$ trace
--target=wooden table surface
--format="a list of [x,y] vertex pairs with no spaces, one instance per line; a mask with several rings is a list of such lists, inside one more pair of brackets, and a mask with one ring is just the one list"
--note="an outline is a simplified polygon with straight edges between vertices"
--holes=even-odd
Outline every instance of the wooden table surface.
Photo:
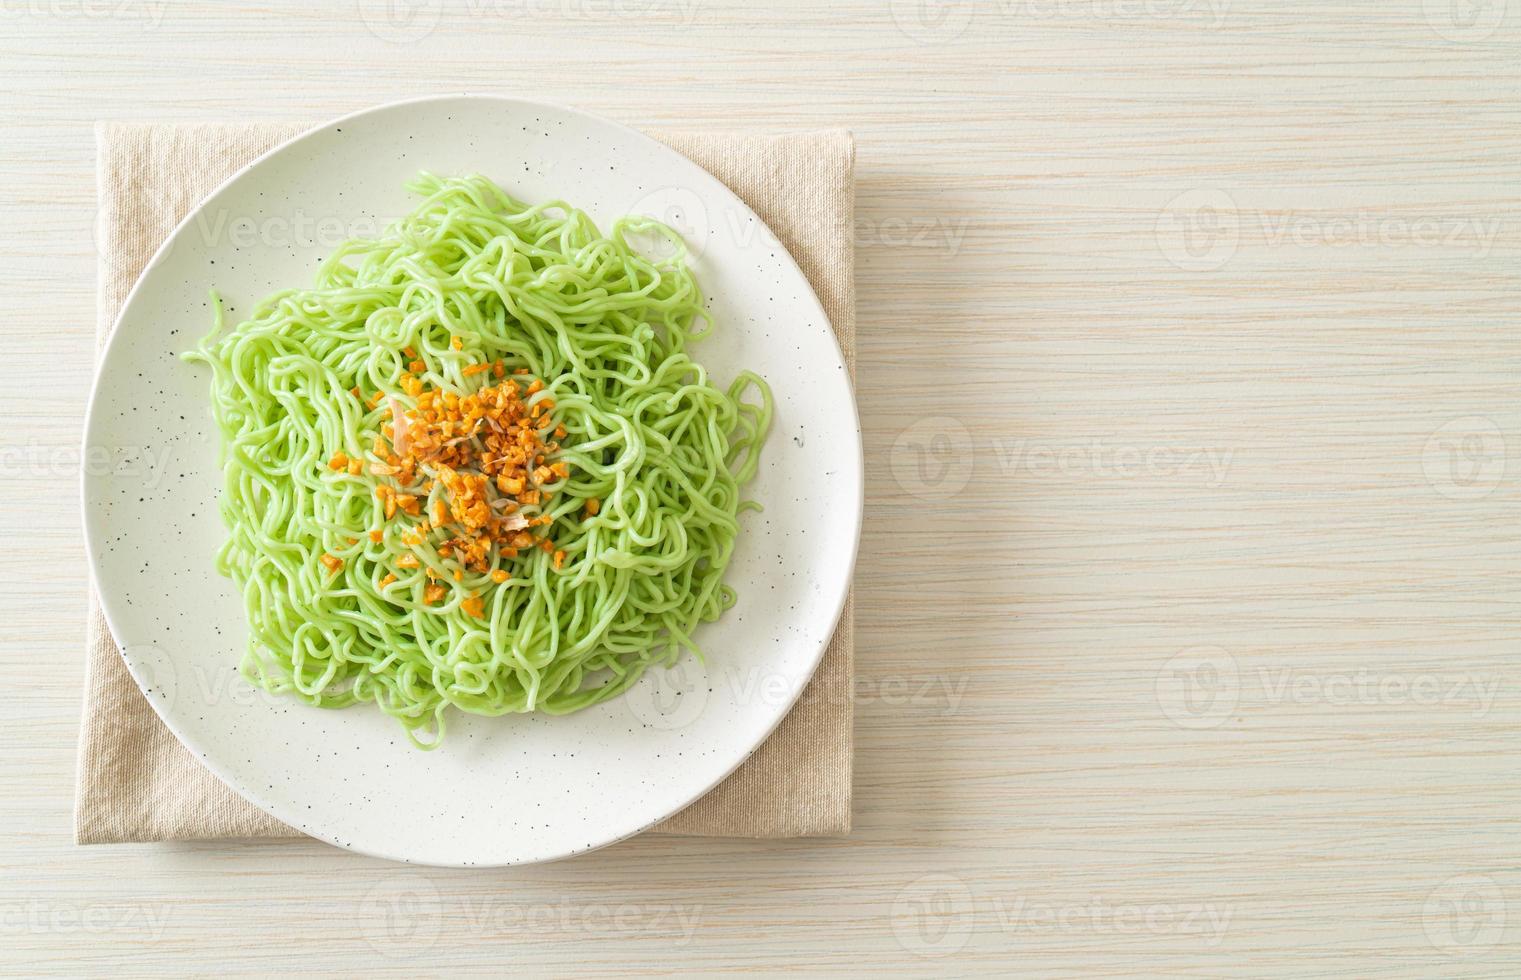
[[[835,970],[947,975],[1012,968],[1039,974],[1515,974],[1521,924],[1521,335],[1516,332],[1521,159],[1521,4],[1495,0],[1065,0],[713,3],[679,0],[399,0],[389,5],[110,0],[0,0],[0,447],[6,587],[0,609],[0,971],[135,974],[319,971],[376,974]],[[70,830],[87,580],[76,500],[79,430],[91,372],[94,294],[92,124],[96,119],[312,119],[408,96],[465,90],[545,97],[638,125],[774,130],[844,125],[858,136],[859,399],[866,432],[868,508],[859,569],[856,830],[848,840],[764,842],[646,837],[556,865],[459,874],[389,865],[305,841],[76,848]]]

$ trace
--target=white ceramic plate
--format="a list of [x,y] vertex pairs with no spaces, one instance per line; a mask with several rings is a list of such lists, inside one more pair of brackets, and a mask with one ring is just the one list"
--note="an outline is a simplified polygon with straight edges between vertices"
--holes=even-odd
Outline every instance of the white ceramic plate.
[[[854,563],[862,506],[861,446],[853,398],[838,345],[808,281],[751,211],[715,178],[665,146],[620,125],[566,108],[491,97],[447,97],[384,106],[344,118],[301,136],[238,173],[185,220],[151,263],[125,305],[98,375],[86,427],[84,519],[91,564],[108,621],[134,676],[161,717],[195,756],[251,802],[307,834],[372,855],[436,865],[500,865],[556,859],[627,837],[684,808],[741,763],[778,724],[808,681],[838,620]],[[254,691],[236,672],[247,633],[240,595],[212,569],[213,551],[225,535],[215,507],[221,484],[205,371],[176,358],[209,328],[208,290],[216,287],[237,315],[273,289],[307,284],[318,259],[345,237],[374,231],[412,206],[402,186],[422,168],[441,174],[481,172],[527,201],[565,198],[605,223],[632,211],[663,217],[689,236],[719,330],[695,352],[719,382],[748,366],[772,382],[777,415],[751,495],[767,508],[747,518],[728,577],[741,596],[736,607],[697,635],[709,661],[651,673],[623,698],[571,716],[452,717],[445,746],[431,754],[411,748],[395,723],[374,709],[320,710]]]

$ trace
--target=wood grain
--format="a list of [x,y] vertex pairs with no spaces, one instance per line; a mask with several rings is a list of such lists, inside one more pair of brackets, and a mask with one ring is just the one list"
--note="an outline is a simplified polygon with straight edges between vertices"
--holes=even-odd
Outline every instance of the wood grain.
[[[718,3],[527,0],[352,4],[0,1],[0,387],[6,590],[0,598],[0,669],[10,696],[0,724],[0,969],[22,973],[349,972],[860,971],[942,975],[1015,968],[1038,974],[1502,974],[1514,971],[1521,920],[1521,594],[1518,266],[1521,10],[1465,0],[1081,0]],[[92,356],[94,120],[312,118],[416,94],[462,90],[532,94],[649,127],[788,129],[842,124],[858,136],[859,395],[868,444],[868,516],[858,577],[857,831],[847,841],[754,842],[643,838],[562,865],[456,874],[386,865],[306,842],[75,848],[69,834],[86,578],[75,496],[78,439]]]

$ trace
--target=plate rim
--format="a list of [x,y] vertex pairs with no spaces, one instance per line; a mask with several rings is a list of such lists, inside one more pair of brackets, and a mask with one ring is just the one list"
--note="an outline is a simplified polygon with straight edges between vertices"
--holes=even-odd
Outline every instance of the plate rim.
[[[599,850],[638,835],[694,804],[730,776],[768,741],[810,685],[837,630],[853,588],[864,516],[865,494],[865,457],[853,364],[847,361],[834,325],[809,278],[784,243],[778,251],[806,288],[806,295],[821,322],[828,326],[828,338],[842,371],[850,408],[851,472],[850,552],[835,595],[827,596],[832,612],[829,629],[818,643],[806,668],[765,732],[707,785],[646,823],[594,845],[540,856],[482,862],[415,859],[377,847],[365,847],[342,841],[318,828],[292,828],[297,833],[355,853],[404,864],[456,868],[504,867],[553,862]],[[290,148],[331,128],[349,121],[410,106],[436,103],[441,107],[460,100],[555,111],[613,127],[637,141],[675,155],[691,164],[730,205],[738,205],[775,235],[774,230],[722,180],[681,152],[627,124],[562,103],[489,93],[461,92],[404,99],[378,104],[317,123],[284,140],[237,169],[197,202],[164,238],[130,288],[95,359],[82,430],[82,452],[88,454],[97,425],[104,371],[122,337],[121,326],[133,309],[148,278],[179,237],[208,204],[251,171]],[[89,583],[114,644],[137,688],[159,719],[196,761],[241,798],[289,827],[290,820],[228,773],[181,730],[147,691],[145,682],[125,652],[108,597],[100,585],[100,552],[90,520],[91,472],[81,468],[79,504]]]

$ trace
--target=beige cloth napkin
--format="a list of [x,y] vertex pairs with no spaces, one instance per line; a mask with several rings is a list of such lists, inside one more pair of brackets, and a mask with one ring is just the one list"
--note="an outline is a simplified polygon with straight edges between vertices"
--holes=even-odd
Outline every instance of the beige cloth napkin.
[[[76,797],[76,839],[82,843],[249,837],[296,837],[300,834],[247,802],[200,765],[155,715],[125,668],[92,591],[88,627],[87,669]],[[848,602],[839,627],[809,688],[771,737],[737,770],[709,794],[653,830],[662,833],[763,838],[844,835],[850,829],[852,764],[852,610]],[[103,342],[133,284],[157,248],[186,213],[236,170],[309,126],[294,124],[100,124],[96,131],[100,222],[98,228],[98,339]],[[853,140],[848,132],[830,131],[772,136],[665,132],[652,134],[720,178],[777,233],[810,280],[833,324],[849,365],[854,366],[853,219]]]

